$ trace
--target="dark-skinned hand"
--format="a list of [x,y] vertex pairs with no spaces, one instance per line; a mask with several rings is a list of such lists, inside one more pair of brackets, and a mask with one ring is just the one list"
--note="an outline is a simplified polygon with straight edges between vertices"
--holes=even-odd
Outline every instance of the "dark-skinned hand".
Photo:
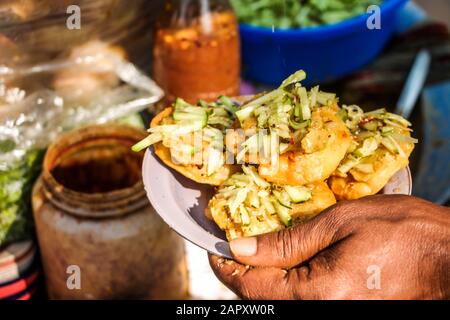
[[245,299],[450,299],[450,209],[438,206],[417,198],[406,196],[372,196],[360,200],[340,202],[306,223],[275,233],[232,241],[230,245],[235,261],[226,261],[222,258],[210,255],[210,263],[217,277],[239,296]]

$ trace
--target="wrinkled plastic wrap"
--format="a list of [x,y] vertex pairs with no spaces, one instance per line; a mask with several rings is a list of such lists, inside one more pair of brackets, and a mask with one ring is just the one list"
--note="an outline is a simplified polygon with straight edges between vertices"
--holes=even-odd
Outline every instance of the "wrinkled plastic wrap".
[[[48,145],[63,132],[83,125],[103,123],[118,119],[149,107],[163,96],[163,92],[136,64],[146,67],[150,55],[149,30],[149,12],[155,9],[156,3],[138,0],[132,2],[121,0],[86,1],[44,0],[0,0],[0,246],[12,241],[29,237],[31,233],[30,195],[33,182],[39,173],[44,151]],[[70,30],[66,28],[67,5],[78,4],[81,9],[81,30]]]
[[[72,48],[93,40],[100,40],[109,44],[118,45],[125,48],[130,61],[141,69],[148,71],[151,60],[152,35],[151,31],[159,9],[163,5],[163,0],[36,0],[0,0],[0,60],[0,64],[17,65],[33,65],[45,63],[68,54]],[[78,6],[80,13],[80,29],[69,29],[66,25],[73,13],[68,6]]]

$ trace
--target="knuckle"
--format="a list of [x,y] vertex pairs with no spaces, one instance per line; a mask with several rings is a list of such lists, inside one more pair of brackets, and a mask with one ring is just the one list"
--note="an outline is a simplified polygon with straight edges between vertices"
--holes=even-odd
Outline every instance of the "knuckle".
[[277,233],[275,237],[276,246],[278,256],[282,258],[283,260],[287,260],[294,256],[298,250],[298,245],[300,241],[299,240],[296,233],[291,230],[293,229],[286,229]]
[[327,216],[322,219],[319,223],[315,225],[312,234],[318,235],[317,240],[321,242],[330,243],[336,241],[339,237],[343,236],[342,227],[343,225],[348,227],[352,224],[343,222],[348,218],[345,213],[340,210],[337,210],[332,212]]
[[329,208],[323,216],[320,217],[323,218],[319,221],[323,222],[325,228],[330,226],[333,227],[339,222],[337,221],[342,221],[342,219],[347,218],[354,214],[355,212],[353,205],[349,202],[345,202],[347,203],[339,203]]

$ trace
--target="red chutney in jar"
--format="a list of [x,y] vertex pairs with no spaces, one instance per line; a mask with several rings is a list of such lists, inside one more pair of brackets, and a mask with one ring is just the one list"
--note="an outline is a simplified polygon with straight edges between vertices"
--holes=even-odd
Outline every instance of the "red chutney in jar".
[[178,96],[191,103],[195,103],[200,99],[208,101],[214,100],[221,95],[235,96],[239,95],[240,77],[240,42],[237,21],[234,14],[231,10],[222,12],[206,13],[195,18],[185,27],[171,27],[157,29],[154,48],[154,78],[167,94],[164,103],[172,103]]

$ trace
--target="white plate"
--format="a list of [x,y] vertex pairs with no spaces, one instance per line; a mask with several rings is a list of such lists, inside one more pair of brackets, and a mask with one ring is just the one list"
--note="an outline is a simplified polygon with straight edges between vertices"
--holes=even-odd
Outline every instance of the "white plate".
[[[149,148],[146,152],[143,163],[143,179],[147,195],[152,205],[160,216],[171,228],[185,239],[214,254],[227,258],[231,258],[229,246],[224,232],[219,229],[216,224],[205,216],[204,211],[214,192],[213,187],[196,183],[183,176],[177,172],[167,167],[155,156],[152,148]],[[402,194],[411,195],[412,182],[409,168],[405,168],[397,173],[389,182],[381,192],[385,194]]]

